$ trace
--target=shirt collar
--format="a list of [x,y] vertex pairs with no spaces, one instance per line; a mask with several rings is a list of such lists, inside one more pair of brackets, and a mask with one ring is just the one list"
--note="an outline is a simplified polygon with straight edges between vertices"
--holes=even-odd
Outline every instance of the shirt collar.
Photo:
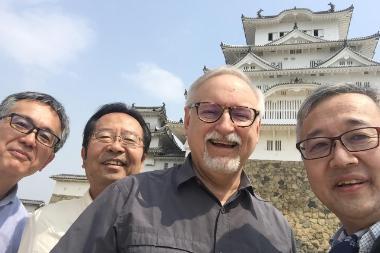
[[17,183],[6,195],[3,199],[0,200],[0,206],[4,206],[9,204],[13,202],[17,198],[16,194],[17,194],[18,187]]
[[[358,238],[362,238],[363,236],[368,234],[368,235],[372,237],[373,241],[378,237],[380,236],[380,221],[377,222],[370,227],[356,232],[354,234],[358,236]],[[330,245],[332,246],[339,242],[344,240],[348,235],[344,228],[345,227],[340,227],[339,229],[330,240]]]
[[[193,167],[191,152],[187,157],[185,161],[181,166],[176,177],[176,186],[177,188],[181,186],[184,183],[192,179],[196,179],[197,177]],[[251,195],[255,196],[251,183],[248,177],[244,171],[242,171],[241,176],[240,184],[238,190],[247,190]]]

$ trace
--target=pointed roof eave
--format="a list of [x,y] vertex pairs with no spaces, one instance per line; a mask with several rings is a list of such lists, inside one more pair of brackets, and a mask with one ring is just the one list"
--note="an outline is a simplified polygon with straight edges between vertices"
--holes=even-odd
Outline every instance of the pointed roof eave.
[[249,52],[240,60],[234,64],[233,65],[237,67],[239,67],[243,65],[248,58],[252,59],[255,62],[252,62],[256,64],[265,70],[276,70],[279,68],[274,67],[269,63],[263,59],[259,57],[252,52]]
[[[181,147],[180,147],[175,139],[175,137],[176,137],[168,126],[164,126],[166,127],[162,128],[162,134],[166,136],[174,145],[175,148],[179,151],[183,151]],[[179,139],[178,136],[177,139]]]
[[328,67],[339,59],[340,59],[343,54],[347,53],[357,60],[358,61],[368,66],[371,65],[380,65],[380,63],[379,63],[360,54],[352,50],[348,47],[344,47],[335,54],[320,64],[317,68],[324,68]]
[[[298,36],[310,42],[326,42],[326,40],[319,38],[315,37],[305,33],[306,32],[301,31],[297,28],[295,29],[294,29],[290,32],[284,36],[276,40],[266,44],[267,45],[277,45],[286,44],[283,42],[285,42],[293,38],[298,38]],[[292,44],[294,44],[293,42]]]
[[[307,43],[287,44],[285,45],[291,45],[308,44],[317,43],[319,48],[319,45],[326,43],[326,44],[337,43],[343,43],[347,40],[347,43],[354,42],[359,42],[363,41],[363,42],[375,40],[377,41],[376,43],[377,45],[379,38],[380,40],[380,32],[378,32],[371,35],[360,37],[358,37],[350,38],[346,40],[343,39],[339,40],[326,40],[318,38],[321,41]],[[253,51],[261,48],[265,48],[269,46],[280,46],[283,44],[271,44],[276,41],[263,45],[234,45],[223,43],[219,44],[222,50],[224,52],[232,50],[247,51],[250,47],[252,52]],[[276,40],[277,42],[281,39],[286,37],[289,33],[288,34]],[[306,35],[311,37],[316,38],[316,37],[306,34]]]
[[145,115],[147,115],[158,114],[160,118],[165,123],[167,122],[167,118],[166,111],[165,103],[163,102],[161,106],[136,106],[133,102],[132,107],[132,108],[136,110],[144,116]]
[[285,10],[276,15],[270,16],[262,16],[254,18],[242,15],[241,20],[242,18],[243,27],[246,39],[248,45],[254,45],[254,38],[256,27],[262,24],[276,24],[280,23],[283,18],[287,15],[293,15],[295,12],[300,13],[300,12],[310,17],[310,19],[319,18],[327,18],[332,16],[339,20],[339,39],[346,39],[351,20],[354,7],[352,4],[351,6],[345,9],[337,11],[329,11],[331,10],[324,11],[314,12],[309,9],[305,8],[294,8]]
[[247,17],[243,15],[241,17],[242,21],[246,22],[265,23],[265,21],[280,19],[282,19],[285,15],[292,14],[295,12],[304,12],[305,14],[318,16],[319,15],[327,15],[325,14],[332,15],[342,15],[351,13],[352,14],[354,7],[353,5],[352,5],[348,7],[348,8],[336,11],[329,11],[331,10],[314,12],[313,11],[307,8],[293,8],[284,10],[279,13],[279,14],[275,15],[271,15],[267,16],[261,15],[261,17],[254,17],[256,18],[251,17]]

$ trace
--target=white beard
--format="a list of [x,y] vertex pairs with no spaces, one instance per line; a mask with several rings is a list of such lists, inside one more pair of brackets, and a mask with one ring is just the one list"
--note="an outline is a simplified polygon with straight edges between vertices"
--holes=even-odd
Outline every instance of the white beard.
[[[226,157],[211,157],[208,152],[207,148],[206,148],[203,155],[203,160],[207,169],[211,171],[219,172],[229,174],[236,172],[240,169],[240,157],[238,156],[234,158]],[[206,135],[205,140],[205,144],[208,140],[213,139],[222,139],[233,142],[237,142],[240,146],[241,142],[241,138],[235,133],[232,133],[224,137],[215,131],[212,132]]]

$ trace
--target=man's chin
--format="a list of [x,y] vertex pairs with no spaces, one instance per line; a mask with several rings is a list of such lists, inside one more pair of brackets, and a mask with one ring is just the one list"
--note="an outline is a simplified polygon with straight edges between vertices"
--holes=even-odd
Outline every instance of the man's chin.
[[221,157],[215,156],[217,157],[211,157],[206,151],[203,158],[206,168],[212,171],[228,174],[234,173],[240,170],[240,157],[234,157],[236,158],[230,157]]

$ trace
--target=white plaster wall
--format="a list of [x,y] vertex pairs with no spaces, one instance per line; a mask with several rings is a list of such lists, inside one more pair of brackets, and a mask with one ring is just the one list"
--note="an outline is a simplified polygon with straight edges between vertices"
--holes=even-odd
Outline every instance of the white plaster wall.
[[159,136],[152,136],[150,146],[150,148],[155,148],[159,146]]
[[144,120],[148,123],[149,123],[150,126],[151,127],[149,128],[154,130],[156,126],[159,127],[161,127],[160,123],[157,116],[156,117],[150,116],[144,116]]
[[77,197],[83,196],[86,191],[88,190],[89,186],[88,182],[74,182],[60,181],[56,181],[53,192],[53,194],[62,195],[75,196],[79,196]]
[[[335,40],[339,39],[339,30],[337,21],[333,22],[320,21],[318,22],[298,22],[297,20],[297,25],[299,30],[305,30],[324,29],[324,35],[323,39],[330,40]],[[255,41],[256,45],[263,45],[269,43],[268,38],[268,33],[281,32],[289,32],[293,30],[294,24],[295,21],[291,22],[277,24],[261,26],[256,28],[255,37]]]
[[[249,159],[262,160],[271,160],[294,161],[300,161],[301,157],[299,153],[295,147],[296,141],[295,133],[295,129],[290,131],[284,130],[278,130],[274,131],[266,130],[260,130],[260,138],[255,150]],[[274,144],[274,140],[281,140],[281,151],[275,151]],[[273,140],[273,151],[267,151],[267,140]]]
[[310,61],[318,59],[324,61],[331,57],[334,53],[330,53],[329,48],[325,48],[320,50],[314,49],[303,49],[301,54],[290,54],[290,51],[288,50],[272,52],[264,52],[263,58],[270,63],[274,62],[279,63],[277,62],[282,62],[282,69],[306,68],[310,68]]
[[299,74],[291,76],[280,76],[282,77],[273,76],[272,78],[268,77],[255,77],[251,78],[254,85],[259,86],[263,89],[265,85],[269,86],[274,84],[281,83],[286,83],[295,78],[296,77],[303,79],[303,83],[311,83],[315,82],[323,84],[333,84],[343,82],[348,82],[352,83],[361,82],[369,82],[372,87],[380,88],[380,73],[373,73],[369,72],[369,74],[364,74],[364,72],[359,73],[331,73],[322,75],[320,74],[310,75],[312,74]]
[[183,161],[172,158],[174,159],[162,160],[155,160],[154,163],[145,164],[144,169],[145,173],[147,171],[161,170],[164,169],[165,163],[168,163],[168,167],[167,168],[173,167],[175,163],[176,164],[182,164],[183,162]]

